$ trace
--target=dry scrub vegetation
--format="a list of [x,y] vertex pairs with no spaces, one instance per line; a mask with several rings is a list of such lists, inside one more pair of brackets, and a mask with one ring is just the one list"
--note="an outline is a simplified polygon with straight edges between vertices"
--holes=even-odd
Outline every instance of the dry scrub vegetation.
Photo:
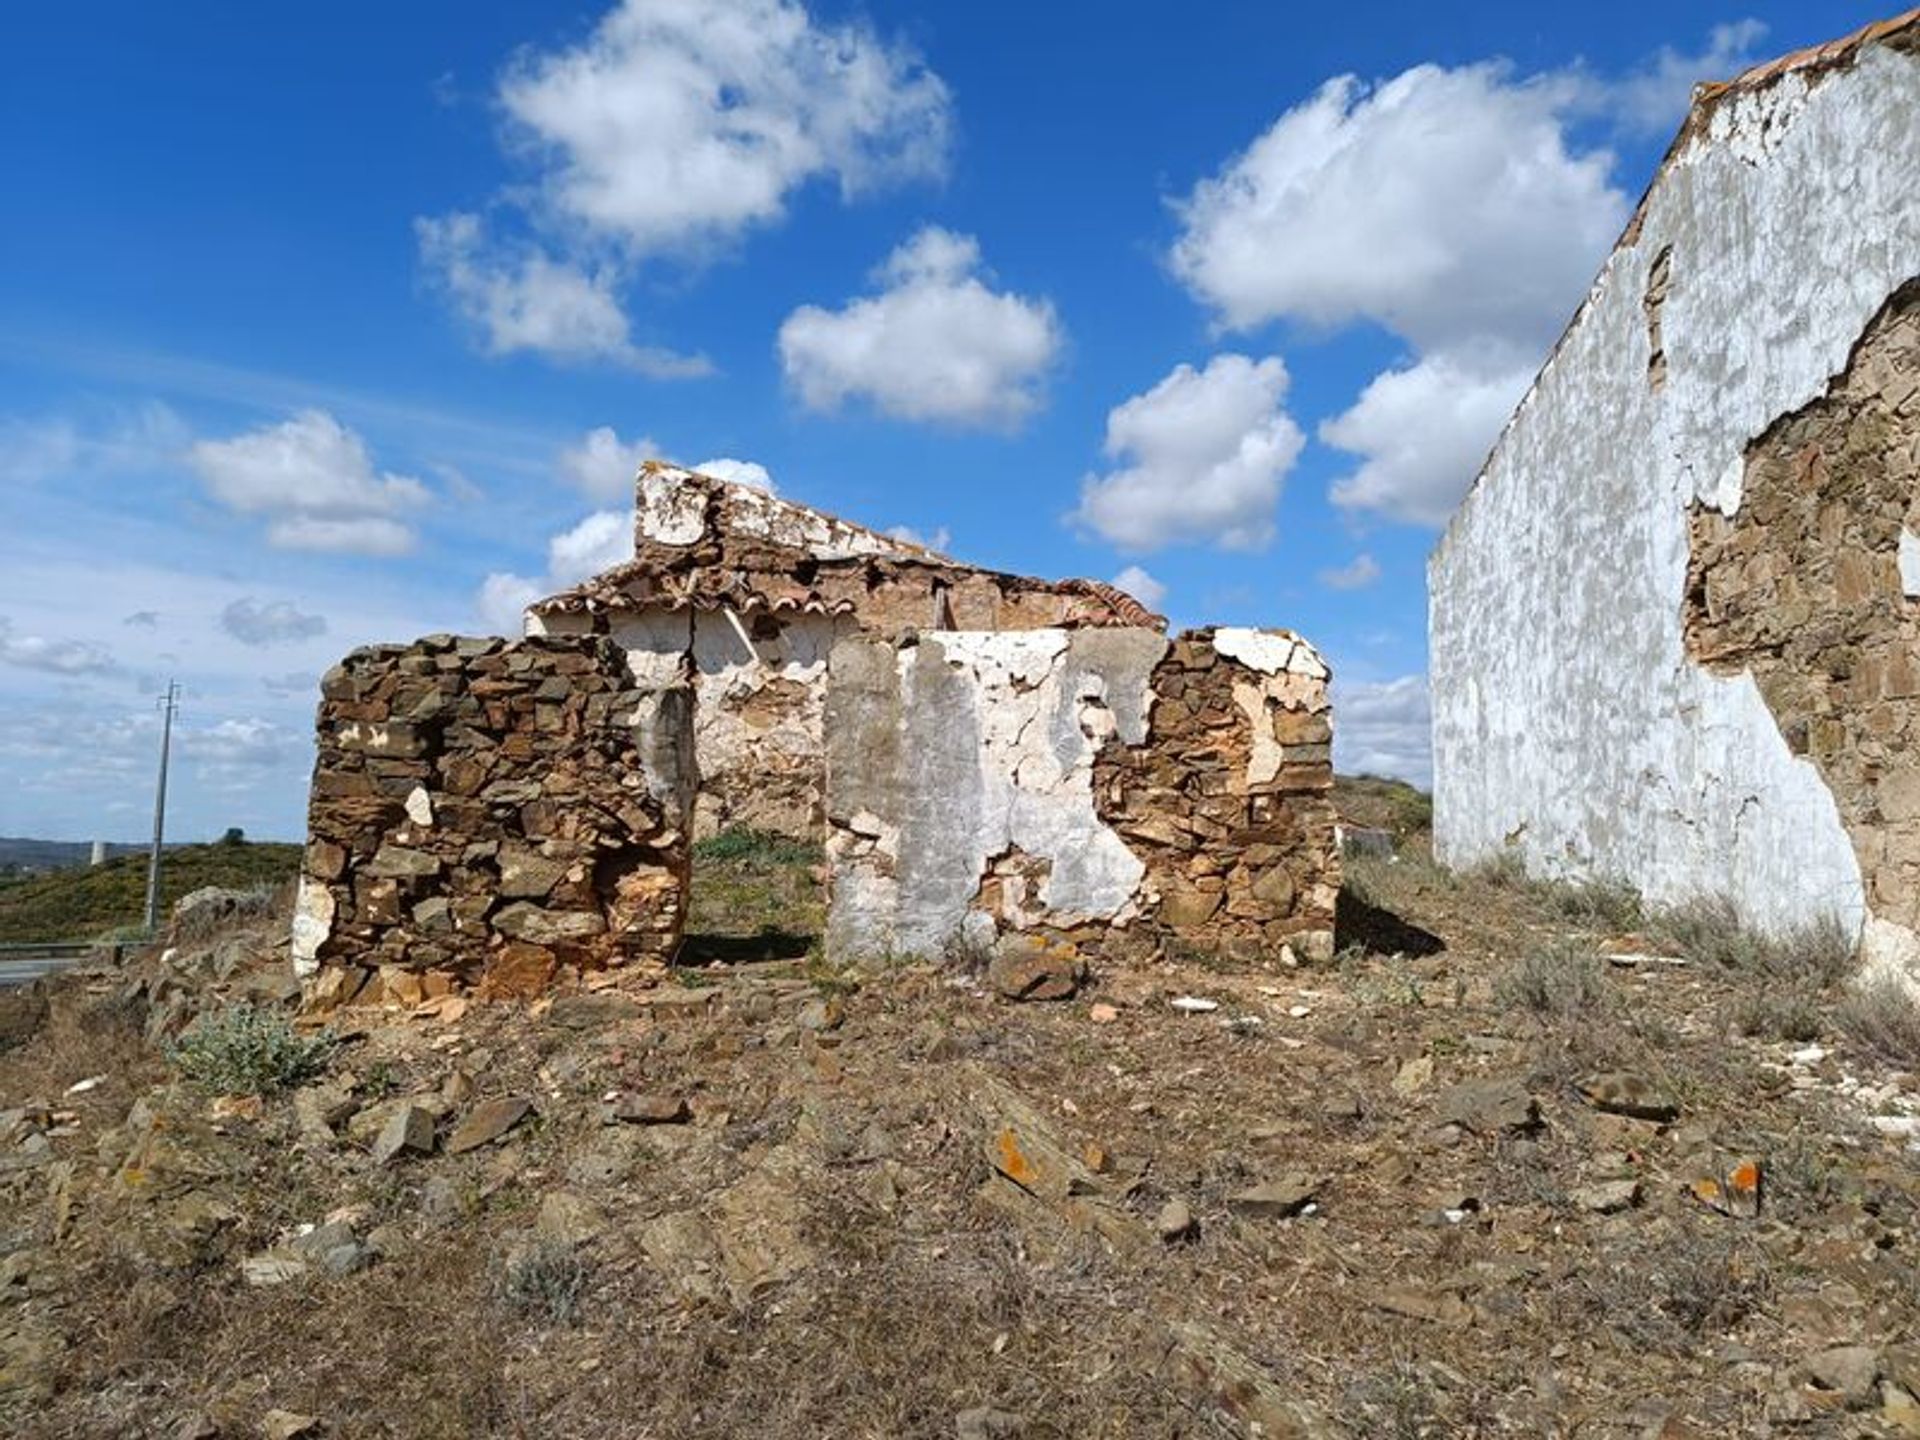
[[[1330,968],[1236,970],[1200,956],[1096,977],[1069,1002],[1010,1004],[969,970],[917,966],[857,979],[763,949],[807,890],[807,853],[710,854],[701,914],[759,944],[653,991],[606,990],[470,1010],[454,1024],[394,1011],[338,1016],[326,1045],[280,1025],[271,922],[67,985],[32,1038],[0,1062],[0,1427],[22,1437],[260,1435],[272,1414],[322,1437],[1345,1437],[1897,1435],[1920,1372],[1920,1173],[1900,1118],[1916,1110],[1914,1008],[1888,991],[1849,990],[1832,936],[1749,936],[1714,908],[1652,916],[1617,887],[1554,887],[1502,870],[1452,878],[1418,858],[1356,860],[1343,953]],[[1694,1193],[1760,1163],[1758,1214]],[[760,873],[777,899],[735,900]]]

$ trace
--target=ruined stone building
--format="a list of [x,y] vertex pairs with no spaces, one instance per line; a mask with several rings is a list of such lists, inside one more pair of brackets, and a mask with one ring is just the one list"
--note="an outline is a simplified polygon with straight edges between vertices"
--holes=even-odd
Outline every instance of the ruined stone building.
[[829,959],[845,962],[986,952],[1011,938],[1125,960],[1180,946],[1245,960],[1330,957],[1339,865],[1334,828],[1327,668],[1308,643],[1285,631],[1220,628],[1167,637],[1164,622],[1114,587],[1089,581],[1046,582],[979,569],[752,489],[655,464],[638,477],[635,559],[531,608],[523,641],[442,637],[356,651],[323,679],[307,850],[295,923],[295,961],[331,999],[451,990],[527,995],[579,971],[671,961],[685,926],[693,835],[741,823],[825,840]]
[[1052,583],[984,570],[767,493],[666,465],[649,462],[638,477],[633,560],[530,607],[529,634],[608,636],[628,654],[640,683],[656,686],[686,676],[695,694],[695,749],[700,775],[696,825],[702,835],[735,824],[811,839],[824,834],[824,681],[834,643],[855,634],[889,640],[923,630],[1023,631],[1051,627],[1160,626],[1165,623],[1116,588],[1084,579]]
[[1441,859],[1458,866],[1514,850],[1534,872],[1624,878],[1661,903],[1724,895],[1751,920],[1777,928],[1835,915],[1863,939],[1868,958],[1914,965],[1920,951],[1920,295],[1920,11],[1697,92],[1687,120],[1591,292],[1504,433],[1430,563],[1437,844]]

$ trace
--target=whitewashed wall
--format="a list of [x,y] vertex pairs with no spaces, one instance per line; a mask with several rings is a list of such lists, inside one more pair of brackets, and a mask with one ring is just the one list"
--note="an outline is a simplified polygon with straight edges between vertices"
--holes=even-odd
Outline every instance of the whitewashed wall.
[[[1682,633],[1688,509],[1695,499],[1738,510],[1745,447],[1775,419],[1820,395],[1890,291],[1920,272],[1920,58],[1872,47],[1849,70],[1787,74],[1758,91],[1731,93],[1654,184],[1638,234],[1612,254],[1570,331],[1523,403],[1435,554],[1430,569],[1437,851],[1445,864],[1471,864],[1513,845],[1534,872],[1620,876],[1661,902],[1724,893],[1757,922],[1778,928],[1830,913],[1857,927],[1867,920],[1856,858],[1830,795],[1812,765],[1792,757],[1751,678],[1715,679],[1686,658]],[[1671,245],[1671,288],[1663,306],[1665,385],[1652,387],[1645,296],[1652,262]],[[1912,937],[1869,926],[1869,947],[1897,953]]]

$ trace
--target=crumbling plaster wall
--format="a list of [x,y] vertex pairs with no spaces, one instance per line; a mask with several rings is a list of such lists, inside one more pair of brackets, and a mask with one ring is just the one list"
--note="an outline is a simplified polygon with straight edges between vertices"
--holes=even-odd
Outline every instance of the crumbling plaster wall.
[[1294,942],[1312,959],[1330,955],[1339,859],[1334,845],[1325,664],[1295,636],[1248,630],[1197,631],[1172,641],[1148,628],[989,632],[929,632],[908,643],[853,637],[834,647],[828,691],[829,953],[838,959],[941,955],[957,945],[985,946],[1007,931],[1038,931],[1114,950],[1148,948],[1171,936],[1248,958]]
[[1705,504],[1693,513],[1686,623],[1689,652],[1717,674],[1751,673],[1792,752],[1810,760],[1832,791],[1863,874],[1869,904],[1885,940],[1920,931],[1920,603],[1920,574],[1913,573],[1920,529],[1920,280],[1902,289],[1869,328],[1847,369],[1826,394],[1772,426],[1749,450],[1741,507],[1731,517]]
[[[1920,270],[1920,205],[1915,205],[1914,136],[1920,132],[1920,58],[1874,44],[1837,69],[1793,70],[1723,95],[1676,149],[1574,322],[1504,434],[1433,558],[1430,576],[1437,853],[1449,865],[1474,863],[1512,846],[1536,872],[1620,876],[1660,902],[1726,894],[1754,921],[1779,928],[1829,913],[1858,928],[1867,917],[1860,869],[1832,793],[1814,766],[1788,746],[1751,673],[1716,675],[1688,656],[1684,628],[1690,511],[1704,502],[1731,516],[1742,507],[1746,449],[1779,418],[1821,395],[1889,294]],[[1868,933],[1869,947],[1901,939]]]
[[691,796],[690,698],[686,689],[637,689],[620,650],[603,640],[546,638],[516,642],[443,636],[355,651],[323,678],[306,850],[292,939],[297,971],[331,971],[328,999],[348,1000],[376,969],[394,994],[417,997],[425,975],[442,987],[520,994],[541,990],[562,971],[669,959],[677,946],[686,909]]

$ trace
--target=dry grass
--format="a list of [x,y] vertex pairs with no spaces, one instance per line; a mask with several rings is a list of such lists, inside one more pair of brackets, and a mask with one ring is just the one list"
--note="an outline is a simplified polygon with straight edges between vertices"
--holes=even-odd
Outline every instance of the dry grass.
[[1920,1068],[1920,1002],[1906,982],[1891,976],[1881,976],[1863,981],[1851,990],[1839,1007],[1838,1020],[1843,1031],[1883,1061],[1907,1068]]
[[1764,932],[1743,923],[1731,901],[1721,898],[1706,898],[1659,912],[1653,919],[1652,931],[1665,945],[1697,964],[1737,976],[1794,982],[1820,988],[1838,984],[1852,974],[1857,961],[1856,946],[1837,919],[1819,919],[1779,933]]
[[1611,995],[1602,963],[1588,948],[1573,940],[1560,939],[1523,957],[1497,979],[1494,996],[1500,1004],[1519,1009],[1543,1021],[1562,1024],[1587,1019],[1610,1007]]

